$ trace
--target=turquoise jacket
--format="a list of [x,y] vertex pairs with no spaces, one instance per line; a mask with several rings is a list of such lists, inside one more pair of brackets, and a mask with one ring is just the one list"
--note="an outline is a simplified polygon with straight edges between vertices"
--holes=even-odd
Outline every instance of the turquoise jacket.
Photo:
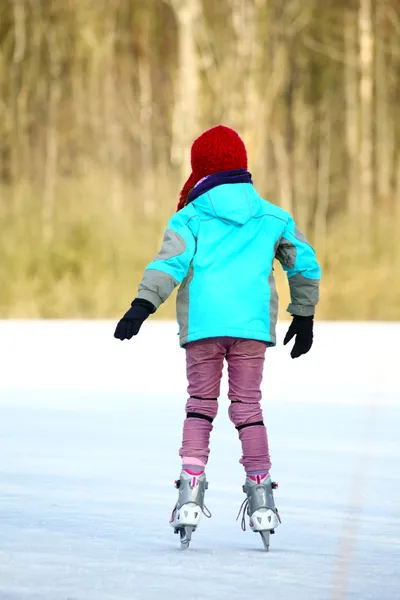
[[147,267],[139,287],[138,297],[148,300],[157,308],[166,300],[176,286],[180,285],[177,298],[177,315],[181,345],[200,339],[221,336],[262,340],[271,345],[276,345],[276,326],[278,310],[278,301],[273,272],[274,258],[278,259],[287,273],[291,296],[288,312],[294,315],[308,316],[313,314],[319,298],[320,269],[313,250],[296,226],[291,216],[280,208],[262,199],[251,183],[230,183],[217,186],[201,195],[171,218],[165,233],[161,251]]

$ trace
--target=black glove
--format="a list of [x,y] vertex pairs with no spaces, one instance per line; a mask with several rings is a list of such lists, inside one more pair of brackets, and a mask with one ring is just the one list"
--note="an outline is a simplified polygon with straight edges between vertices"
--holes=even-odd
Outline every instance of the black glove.
[[148,316],[156,311],[155,306],[150,302],[144,299],[136,298],[132,303],[131,307],[122,318],[117,325],[114,335],[114,337],[121,340],[130,339],[139,332],[141,326]]
[[304,316],[294,315],[293,320],[284,339],[284,346],[296,335],[295,343],[291,352],[291,357],[296,358],[306,353],[311,349],[313,342],[313,316],[302,317]]

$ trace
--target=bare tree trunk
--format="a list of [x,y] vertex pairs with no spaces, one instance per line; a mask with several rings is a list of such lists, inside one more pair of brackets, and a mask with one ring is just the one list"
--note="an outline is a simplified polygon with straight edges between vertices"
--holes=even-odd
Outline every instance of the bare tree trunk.
[[314,171],[314,164],[313,159],[315,155],[310,145],[311,132],[313,131],[315,116],[306,105],[301,97],[301,92],[299,89],[296,94],[300,97],[294,101],[294,109],[295,141],[293,149],[293,181],[295,192],[295,208],[296,220],[300,228],[305,232],[309,222],[309,216],[311,208],[311,202],[313,198],[315,190],[314,184],[315,180],[313,175]]
[[321,110],[319,139],[317,197],[317,201],[315,217],[315,232],[314,236],[319,256],[323,266],[326,260],[328,225],[328,215],[330,195],[330,172],[331,150],[331,117],[329,104]]
[[105,91],[103,87],[102,74],[107,66],[103,55],[108,52],[109,39],[102,40],[96,39],[94,35],[91,44],[91,55],[88,70],[89,72],[85,84],[87,99],[87,122],[89,130],[93,140],[96,140],[95,149],[95,155],[100,164],[108,164],[106,136],[104,135],[105,127],[105,120],[103,103],[105,102]]
[[[263,107],[262,124],[259,128],[259,135],[265,138],[264,151],[257,163],[262,171],[262,179],[267,193],[272,195],[279,200],[280,205],[288,211],[292,210],[293,202],[290,169],[290,161],[283,133],[286,121],[286,112],[285,101],[283,97],[287,84],[289,55],[282,20],[282,6],[278,10],[274,4],[268,5],[264,3],[265,17],[263,34],[266,39],[266,45],[263,58],[260,63],[261,78],[260,83],[260,101]],[[268,69],[264,68],[267,60]]]
[[146,54],[139,57],[139,79],[140,93],[139,97],[140,117],[140,147],[144,177],[144,209],[147,217],[152,217],[156,210],[156,196],[154,183],[155,179],[152,173],[154,166],[153,146],[152,123],[152,105],[153,101],[152,94],[151,67],[149,55],[149,29],[151,16],[148,9],[144,16],[145,21],[143,27],[144,42],[143,46],[146,50]]
[[251,159],[251,168],[257,172],[257,184],[262,194],[268,196],[272,181],[271,172],[271,146],[270,139],[271,115],[279,87],[277,83],[277,66],[274,60],[273,41],[271,34],[271,24],[268,18],[268,7],[264,0],[256,0],[256,9],[254,17],[256,24],[253,45],[253,77],[256,87],[253,100],[248,105],[247,117],[248,121],[253,121],[253,130],[251,140],[253,151]]
[[10,84],[11,92],[11,101],[13,125],[11,129],[11,178],[13,182],[13,209],[18,215],[20,207],[20,180],[23,170],[23,162],[24,146],[26,146],[26,138],[24,141],[23,106],[23,95],[21,91],[23,76],[23,61],[25,56],[26,46],[26,20],[25,9],[23,0],[16,0],[13,4],[13,14],[14,20],[15,42],[13,57],[12,76]]
[[388,202],[390,196],[391,178],[393,171],[394,149],[394,128],[390,126],[390,113],[388,85],[388,72],[385,51],[386,40],[384,19],[388,7],[386,0],[381,0],[376,4],[375,67],[375,92],[376,102],[375,121],[376,141],[375,145],[376,151],[376,168],[378,201],[382,200]]
[[349,213],[352,218],[356,217],[358,211],[359,201],[359,131],[358,121],[359,117],[359,110],[357,54],[357,32],[356,17],[352,11],[346,9],[344,17],[345,55],[346,55],[345,70],[345,87],[346,109],[345,119],[346,131],[348,181],[347,192],[347,207]]
[[123,147],[123,143],[118,105],[119,101],[115,77],[117,60],[118,60],[116,49],[117,32],[115,18],[115,14],[111,11],[107,23],[107,44],[106,57],[103,63],[103,68],[105,69],[104,80],[104,115],[105,121],[104,125],[105,137],[105,143],[104,154],[106,158],[106,163],[109,167],[110,187],[110,193],[113,210],[117,213],[121,213],[124,206],[124,198],[121,174]]
[[248,53],[248,43],[250,40],[245,40],[245,16],[247,11],[246,4],[239,0],[229,0],[229,4],[231,11],[231,17],[234,31],[236,36],[234,47],[235,55],[232,61],[234,68],[234,72],[230,74],[226,99],[228,105],[229,123],[236,129],[242,132],[244,121],[244,109],[247,90],[246,89],[247,77],[244,70],[248,68],[248,63],[246,64],[246,57]]
[[285,138],[281,132],[275,130],[271,132],[271,138],[276,166],[278,186],[277,190],[280,200],[279,205],[285,210],[291,213],[293,205],[293,194],[292,179],[291,158],[287,148]]
[[251,141],[254,125],[257,121],[257,111],[260,106],[257,95],[256,76],[259,42],[256,35],[256,9],[255,0],[249,0],[245,3],[241,0],[228,0],[231,8],[232,22],[236,37],[235,41],[236,57],[234,73],[230,78],[231,85],[229,91],[230,103],[230,121],[250,143],[252,147]]
[[364,219],[365,233],[368,238],[372,218],[373,202],[373,88],[373,47],[372,14],[371,0],[360,0],[359,13],[359,38],[360,48],[359,52],[360,70],[360,118],[361,122],[360,139],[360,153],[359,157],[360,171],[360,199],[362,215]]
[[394,181],[395,179],[394,194],[395,211],[394,218],[397,225],[398,233],[398,239],[400,239],[400,153],[397,157],[395,168],[395,174]]
[[50,28],[47,33],[50,58],[50,74],[49,91],[47,113],[48,111],[48,118],[46,134],[46,155],[44,175],[43,206],[42,219],[43,217],[43,237],[45,241],[49,241],[53,235],[55,188],[57,179],[58,161],[58,140],[57,123],[59,104],[61,96],[60,67],[60,60],[59,51],[57,45],[57,31]]
[[395,145],[395,154],[393,162],[393,173],[391,177],[394,205],[395,221],[395,225],[397,232],[397,240],[400,240],[400,153],[398,149],[399,145],[399,138],[400,130],[399,126],[400,118],[400,113],[398,99],[398,76],[400,64],[398,50],[398,41],[400,33],[400,15],[398,10],[392,5],[388,11],[393,28],[391,32],[388,50],[388,58],[390,61],[390,70],[388,70],[388,75],[390,87],[390,102],[389,107],[391,120],[390,125],[395,137],[394,143]]
[[292,214],[295,207],[295,194],[293,176],[293,158],[294,136],[293,107],[293,58],[291,54],[288,12],[289,8],[281,3],[274,2],[270,15],[271,22],[275,70],[280,73],[282,77],[276,79],[277,84],[275,101],[271,115],[271,138],[273,155],[276,167],[276,191],[280,199],[280,206]]
[[196,30],[201,14],[201,5],[200,0],[169,0],[177,18],[179,43],[178,79],[176,100],[174,108],[172,132],[171,157],[172,163],[181,168],[183,177],[187,171],[184,159],[195,135],[199,114],[199,93],[200,89],[198,61],[196,43]]
[[[257,164],[260,172],[257,181],[262,189],[268,177],[266,170],[269,161],[267,155],[269,148],[266,131],[273,104],[276,99],[275,86],[271,79],[276,79],[272,64],[265,65],[266,59],[263,36],[266,31],[259,31],[260,18],[266,15],[261,12],[266,11],[265,0],[250,0],[246,2],[239,0],[230,0],[232,22],[236,35],[236,51],[235,74],[228,74],[228,83],[225,95],[228,106],[229,122],[238,129],[245,139],[249,150],[249,164],[252,170]],[[268,73],[267,84],[264,78]]]
[[315,154],[311,145],[314,125],[318,118],[317,109],[308,105],[305,95],[305,87],[307,83],[307,58],[301,54],[302,50],[297,43],[293,49],[293,90],[293,95],[291,115],[293,126],[292,160],[293,168],[293,181],[295,205],[294,209],[297,223],[302,230],[306,232],[309,221],[309,215],[316,189],[315,165]]

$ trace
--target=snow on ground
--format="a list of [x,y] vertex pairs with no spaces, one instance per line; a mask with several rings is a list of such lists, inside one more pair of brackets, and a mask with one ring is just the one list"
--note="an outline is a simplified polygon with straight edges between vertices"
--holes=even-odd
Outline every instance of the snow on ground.
[[[0,600],[173,600],[205,598],[220,600],[253,596],[275,600],[395,600],[400,597],[400,395],[398,343],[400,324],[373,324],[317,323],[315,347],[309,355],[293,362],[281,346],[268,352],[264,384],[264,416],[269,428],[274,477],[281,484],[275,498],[284,522],[271,539],[271,553],[264,553],[259,535],[241,531],[235,518],[243,497],[239,442],[227,415],[228,400],[223,395],[212,440],[207,503],[214,517],[203,520],[188,552],[179,551],[179,541],[167,524],[177,494],[171,483],[179,473],[178,453],[185,400],[184,352],[178,349],[175,324],[146,323],[138,339],[122,343],[112,338],[114,322],[0,322]],[[288,324],[279,327],[280,341]]]

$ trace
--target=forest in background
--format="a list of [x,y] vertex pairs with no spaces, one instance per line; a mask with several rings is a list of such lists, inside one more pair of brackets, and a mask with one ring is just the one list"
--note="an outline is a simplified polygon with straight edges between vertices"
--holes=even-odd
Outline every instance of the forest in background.
[[[0,6],[0,317],[47,317],[118,318],[134,298],[143,268],[158,251],[167,219],[173,214],[181,186],[190,173],[190,145],[205,128],[221,123],[237,129],[248,147],[250,171],[260,195],[290,211],[316,250],[323,272],[319,318],[400,320],[400,8],[399,0],[84,0],[2,0]],[[282,317],[287,303],[287,287],[280,272],[277,285],[282,297]],[[160,309],[160,316],[173,316],[173,302]]]

